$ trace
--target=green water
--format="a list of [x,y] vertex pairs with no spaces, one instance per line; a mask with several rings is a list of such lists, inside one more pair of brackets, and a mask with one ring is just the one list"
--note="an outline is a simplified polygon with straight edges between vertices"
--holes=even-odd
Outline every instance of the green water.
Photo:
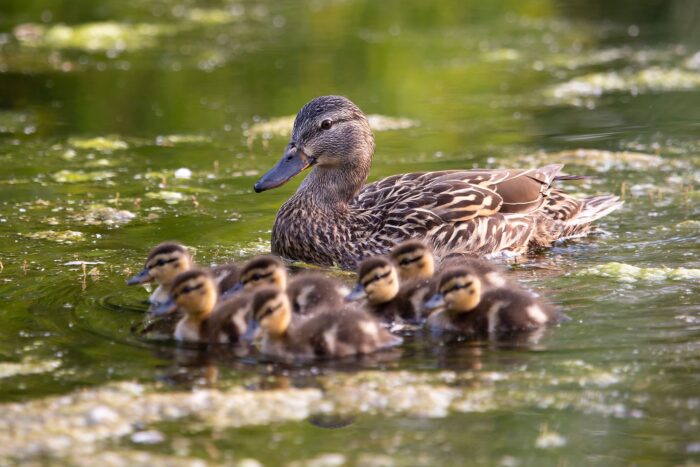
[[[302,1],[274,2],[171,0],[30,1],[4,0],[0,14],[0,402],[26,404],[26,418],[43,399],[123,381],[136,381],[156,392],[180,392],[202,387],[225,391],[241,385],[251,391],[283,391],[290,387],[327,389],[336,381],[381,369],[386,380],[449,374],[448,380],[424,384],[456,393],[446,412],[432,413],[409,396],[402,407],[388,391],[389,405],[354,402],[329,426],[306,416],[259,424],[242,420],[214,426],[209,419],[164,417],[131,430],[159,430],[163,440],[147,445],[122,432],[37,453],[27,448],[31,441],[9,428],[9,416],[0,415],[0,438],[4,457],[76,464],[107,450],[127,465],[138,454],[151,463],[200,459],[215,464],[254,459],[266,465],[316,461],[318,465],[577,465],[677,465],[700,461],[700,285],[691,275],[597,275],[585,271],[614,261],[639,267],[700,268],[700,27],[700,5],[692,0],[626,1],[559,0],[440,2]],[[140,268],[150,245],[173,238],[195,248],[198,263],[241,260],[266,250],[275,212],[299,182],[260,195],[252,192],[252,183],[280,157],[287,137],[256,131],[255,123],[293,114],[313,96],[334,93],[348,95],[367,113],[411,120],[410,128],[376,132],[377,149],[371,179],[408,171],[480,167],[520,167],[564,161],[568,172],[596,177],[567,187],[577,193],[624,193],[625,207],[599,223],[602,233],[520,259],[510,274],[563,308],[572,321],[523,342],[437,342],[414,335],[396,352],[365,361],[291,367],[257,362],[256,356],[178,349],[171,342],[146,338],[131,330],[141,325],[147,291],[125,287],[125,279]],[[174,177],[180,167],[193,171],[190,179]],[[108,147],[95,147],[95,137],[108,137]],[[585,148],[578,156],[558,152]],[[218,367],[218,378],[205,377]]]

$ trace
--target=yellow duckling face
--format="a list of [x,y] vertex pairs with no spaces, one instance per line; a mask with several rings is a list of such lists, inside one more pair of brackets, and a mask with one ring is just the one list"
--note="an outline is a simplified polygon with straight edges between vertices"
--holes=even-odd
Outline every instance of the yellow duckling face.
[[397,245],[391,252],[391,258],[397,266],[400,278],[403,281],[421,279],[428,279],[432,277],[434,273],[434,258],[431,249],[423,243],[417,240],[408,240]]
[[171,299],[178,309],[182,310],[189,316],[193,318],[203,318],[210,314],[216,305],[217,297],[217,288],[211,275],[203,270],[192,270],[178,276],[173,284],[171,291]]
[[252,260],[246,264],[241,272],[241,284],[246,291],[252,291],[262,286],[269,285],[275,287],[279,290],[286,290],[287,280],[287,273],[284,265],[279,258],[272,256],[261,256]]
[[370,304],[376,305],[388,302],[394,299],[399,291],[399,283],[398,274],[395,267],[389,258],[383,257],[374,257],[362,262],[358,272],[358,282],[354,289],[346,298],[347,302],[359,299],[366,296],[367,300]]
[[262,287],[255,293],[252,303],[252,318],[247,333],[248,336],[254,334],[258,327],[262,328],[267,335],[274,338],[278,338],[284,335],[288,328],[292,318],[291,306],[286,293],[273,287]]
[[439,290],[444,299],[446,309],[451,312],[458,313],[470,312],[476,308],[480,302],[481,298],[481,281],[478,276],[468,269],[463,270],[449,271],[443,275],[440,285]]
[[190,269],[192,265],[192,261],[188,251],[181,245],[174,243],[164,243],[156,247],[150,252],[145,264],[144,269],[138,274],[130,279],[127,284],[132,285],[155,281],[158,285],[170,286],[178,275]]

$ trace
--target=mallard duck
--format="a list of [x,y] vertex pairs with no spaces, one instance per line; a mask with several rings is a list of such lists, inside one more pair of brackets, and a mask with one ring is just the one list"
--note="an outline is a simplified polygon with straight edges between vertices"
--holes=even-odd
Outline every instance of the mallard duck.
[[435,332],[446,331],[469,335],[489,336],[511,332],[531,330],[560,321],[561,316],[557,309],[537,299],[533,295],[514,284],[509,283],[503,287],[484,288],[483,276],[475,268],[468,266],[447,268],[441,275],[437,294],[424,304],[430,309],[440,309],[428,316],[427,325]]
[[261,353],[286,359],[330,357],[345,357],[358,354],[367,354],[401,343],[401,339],[391,334],[383,328],[373,316],[363,310],[355,308],[324,309],[305,320],[292,320],[292,307],[287,294],[275,287],[262,287],[255,292],[251,308],[252,312],[245,338],[250,341],[259,327],[263,333],[259,342]]
[[365,308],[385,323],[400,323],[405,322],[414,323],[421,320],[424,301],[435,291],[434,281],[428,280],[409,280],[402,283],[399,279],[399,274],[396,267],[390,258],[385,256],[377,256],[365,260],[360,264],[357,274],[358,281],[351,293],[346,297],[346,301],[354,301],[366,298]]
[[[171,287],[174,280],[177,276],[193,267],[192,257],[185,246],[174,242],[168,242],[157,245],[149,253],[143,270],[128,280],[126,285],[134,285],[155,282],[158,286],[149,298],[149,303],[153,306],[157,306],[168,301]],[[220,293],[234,286],[238,282],[239,266],[229,263],[209,268],[218,286]]]
[[175,329],[174,334],[175,340],[190,342],[213,343],[228,343],[237,342],[240,336],[246,331],[247,319],[251,295],[244,292],[224,301],[218,302],[218,288],[214,277],[210,271],[204,269],[194,268],[177,276],[173,282],[168,301],[160,305],[153,310],[153,314],[160,316],[180,310],[183,314]]
[[343,302],[342,287],[336,281],[317,272],[301,272],[289,278],[284,264],[279,257],[271,255],[263,255],[252,259],[241,268],[239,283],[227,292],[226,297],[240,290],[251,292],[262,286],[269,285],[275,287],[279,290],[286,291],[292,304],[292,308],[295,315],[308,316],[316,313],[321,308],[339,308]]
[[352,269],[364,258],[387,253],[395,243],[411,238],[422,239],[432,246],[436,255],[441,257],[453,252],[469,253],[480,256],[502,252],[523,253],[528,247],[549,246],[554,240],[587,234],[592,222],[620,207],[622,203],[612,194],[579,199],[552,187],[554,181],[581,178],[559,174],[563,165],[556,164],[525,170],[455,170],[397,175],[366,185],[375,147],[374,138],[367,119],[361,110],[346,97],[323,95],[306,104],[296,116],[290,141],[283,156],[276,165],[254,184],[254,191],[260,192],[280,186],[309,167],[313,167],[294,195],[281,206],[273,226],[271,244],[272,252],[288,259]]

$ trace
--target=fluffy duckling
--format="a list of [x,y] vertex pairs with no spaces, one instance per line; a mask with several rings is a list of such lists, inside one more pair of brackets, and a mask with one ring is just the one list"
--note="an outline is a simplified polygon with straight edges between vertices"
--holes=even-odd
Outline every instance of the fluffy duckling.
[[396,267],[389,257],[381,256],[376,256],[363,261],[358,270],[358,282],[350,294],[346,297],[346,301],[353,301],[366,298],[366,308],[385,323],[405,322],[418,322],[422,316],[423,304],[434,289],[430,281],[420,280],[409,280],[404,284],[399,281],[399,273]]
[[371,353],[387,347],[399,344],[402,340],[386,331],[371,314],[355,308],[327,309],[320,310],[314,315],[305,320],[297,321],[292,319],[292,305],[287,294],[275,287],[262,287],[256,291],[252,299],[251,318],[245,338],[251,341],[259,326],[262,331],[260,349],[262,353],[282,358],[329,358]]
[[[134,285],[155,282],[158,286],[149,298],[149,302],[152,306],[156,307],[168,301],[169,297],[169,292],[176,277],[180,274],[192,268],[193,264],[191,256],[187,249],[182,245],[174,242],[168,242],[157,245],[149,253],[142,271],[128,280],[126,285]],[[220,292],[227,290],[235,285],[238,281],[240,267],[234,264],[226,264],[212,267],[211,270]]]
[[432,251],[426,244],[419,240],[411,239],[398,244],[390,251],[390,257],[395,263],[398,269],[400,279],[402,283],[417,280],[428,280],[433,278],[435,267],[435,261]]
[[311,272],[302,272],[289,279],[285,266],[279,257],[271,255],[265,255],[254,258],[244,265],[240,272],[240,280],[236,287],[225,294],[229,296],[239,290],[251,292],[262,286],[268,285],[287,292],[295,315],[304,316],[313,315],[321,309],[342,307],[343,297],[339,284],[334,280],[319,273]]
[[468,335],[489,335],[531,330],[559,321],[561,317],[557,309],[536,299],[534,296],[514,285],[497,288],[484,288],[483,276],[475,268],[468,266],[447,268],[440,276],[438,292],[425,304],[428,309],[441,309],[428,316],[427,324],[435,332],[447,331]]
[[486,288],[500,288],[508,285],[508,280],[502,268],[488,261],[473,255],[458,253],[447,255],[442,261],[441,265],[444,270],[453,267],[471,267],[478,274],[482,281],[482,285]]
[[156,315],[164,315],[178,310],[182,311],[184,315],[175,328],[174,336],[176,340],[190,342],[213,343],[224,343],[237,342],[240,336],[245,332],[250,300],[250,294],[244,293],[218,303],[218,288],[213,275],[209,270],[194,268],[177,276],[170,291],[170,298],[152,312]]

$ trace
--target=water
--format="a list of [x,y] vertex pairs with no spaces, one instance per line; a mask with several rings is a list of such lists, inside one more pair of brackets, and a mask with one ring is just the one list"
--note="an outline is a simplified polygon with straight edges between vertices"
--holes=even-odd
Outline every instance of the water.
[[[313,462],[383,465],[481,464],[486,465],[668,465],[700,462],[700,311],[698,278],[664,269],[627,273],[609,262],[648,268],[700,268],[698,193],[700,178],[700,9],[693,1],[557,1],[444,3],[339,1],[335,2],[119,1],[34,3],[7,0],[0,9],[0,159],[0,402],[20,404],[0,420],[1,455],[78,464],[101,454],[126,463],[204,460],[215,463],[254,459],[266,465]],[[624,193],[626,207],[599,223],[603,233],[519,259],[510,273],[563,308],[573,321],[522,342],[434,342],[415,335],[399,350],[361,361],[292,366],[263,362],[243,351],[179,349],[170,342],[139,335],[147,292],[123,284],[140,267],[151,244],[175,238],[195,249],[198,263],[242,260],[267,249],[273,215],[299,182],[260,195],[251,192],[254,181],[277,160],[285,144],[284,127],[261,133],[255,123],[294,114],[309,98],[328,93],[345,93],[368,113],[409,120],[408,128],[376,132],[377,149],[371,179],[407,171],[473,167],[523,167],[538,163],[567,162],[566,171],[596,176],[592,180],[568,185],[570,191]],[[75,414],[57,406],[57,394],[98,400],[74,406],[96,428],[57,424]],[[133,396],[134,386],[100,397],[106,384],[136,381],[149,396]],[[35,432],[18,429],[40,413],[55,420]],[[161,397],[182,412],[145,416]],[[234,401],[231,409],[201,405],[202,394]],[[39,454],[30,442],[63,436],[71,441],[46,443]],[[174,177],[178,168],[191,169],[191,179]],[[131,434],[156,429],[156,436]],[[185,399],[193,388],[200,399]]]

